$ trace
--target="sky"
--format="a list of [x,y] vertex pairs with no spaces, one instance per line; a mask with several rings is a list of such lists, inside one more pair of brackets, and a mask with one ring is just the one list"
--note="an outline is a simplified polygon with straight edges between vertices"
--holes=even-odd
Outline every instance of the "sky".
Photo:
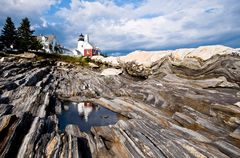
[[27,17],[30,19],[32,28],[35,30],[35,34],[55,34],[59,43],[68,48],[73,49],[77,47],[77,41],[78,37],[81,33],[85,34],[89,34],[90,41],[104,51],[111,51],[118,52],[132,50],[154,50],[173,49],[191,47],[197,47],[203,45],[212,45],[219,44],[234,47],[240,47],[240,0],[0,0],[0,28],[2,28],[5,22],[7,16],[10,16],[14,22],[17,28],[22,18]]

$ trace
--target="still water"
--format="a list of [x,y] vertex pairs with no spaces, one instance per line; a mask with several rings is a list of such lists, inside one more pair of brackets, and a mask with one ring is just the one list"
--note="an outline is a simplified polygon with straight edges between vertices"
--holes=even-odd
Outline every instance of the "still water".
[[123,118],[123,116],[99,105],[91,102],[83,102],[79,103],[71,102],[63,102],[62,105],[62,113],[58,116],[59,120],[59,127],[61,131],[64,131],[65,127],[69,124],[73,124],[78,126],[81,131],[89,133],[92,126],[104,126],[108,125],[115,124],[118,120]]

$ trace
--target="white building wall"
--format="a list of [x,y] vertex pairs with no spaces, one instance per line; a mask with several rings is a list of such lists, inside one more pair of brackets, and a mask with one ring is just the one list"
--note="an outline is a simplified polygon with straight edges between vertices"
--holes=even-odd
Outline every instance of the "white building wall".
[[[56,43],[57,43],[55,38],[51,41],[50,42],[46,40],[48,39],[44,36],[42,36],[42,38],[41,42],[43,46],[43,48],[46,52],[50,53],[53,52],[56,45]],[[52,45],[52,49],[50,51],[50,45]]]
[[[77,50],[75,55],[84,55],[84,50],[87,49],[93,49],[93,46],[87,41],[89,40],[88,35],[85,35],[84,40],[85,41],[78,41]],[[82,54],[77,54],[77,51],[81,53]]]
[[87,33],[84,37],[84,41],[89,43],[89,37]]
[[82,54],[76,54],[79,55],[84,55],[84,43],[86,42],[82,41],[78,41],[77,51],[78,51]]

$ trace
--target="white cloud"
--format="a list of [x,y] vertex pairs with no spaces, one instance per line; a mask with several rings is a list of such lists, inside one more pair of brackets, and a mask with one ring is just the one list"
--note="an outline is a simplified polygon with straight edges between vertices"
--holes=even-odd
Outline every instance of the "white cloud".
[[227,33],[236,32],[240,32],[238,24],[234,19],[234,16],[240,16],[233,12],[240,8],[236,0],[224,1],[215,0],[209,1],[210,0],[195,1],[194,3],[190,0],[181,1],[175,0],[163,0],[159,1],[153,0],[147,0],[137,7],[130,5],[117,5],[112,1],[90,2],[86,1],[72,0],[70,8],[63,8],[57,12],[57,16],[61,17],[65,21],[68,44],[73,47],[76,45],[77,35],[81,33],[89,33],[92,40],[100,46],[101,48],[110,50],[119,49],[136,49],[134,48],[151,49],[179,45],[183,45],[195,42],[199,42],[212,41],[219,36]]
[[12,14],[16,15],[16,13],[18,14],[25,15],[29,15],[29,13],[34,14],[39,14],[43,12],[41,11],[48,10],[49,8],[49,7],[59,2],[59,0],[1,0],[0,3],[1,9],[1,13],[8,14]]
[[48,23],[46,19],[42,17],[40,17],[40,19],[42,22],[42,27],[46,28],[47,26],[48,28]]
[[[65,40],[64,45],[71,48],[76,47],[78,35],[81,33],[86,33],[90,34],[90,40],[103,49],[108,50],[131,49],[157,49],[192,45],[199,44],[220,43],[235,36],[240,36],[240,23],[239,19],[240,13],[240,5],[237,0],[204,0],[198,1],[186,0],[182,1],[176,0],[140,0],[136,5],[135,0],[128,0],[124,1],[118,0],[97,0],[93,1],[77,0],[72,0],[70,4],[66,6],[60,5],[60,0],[42,0],[38,1],[28,0],[0,0],[0,20],[5,20],[6,16],[16,17],[20,19],[26,16],[33,20],[32,24],[35,29],[44,30],[48,30],[48,32],[55,31],[57,36]],[[55,13],[48,11],[53,6],[59,10]],[[57,7],[53,5],[58,5]]]
[[[36,30],[50,29],[48,28],[56,25],[56,23],[54,22],[48,21],[48,19],[44,16],[49,14],[48,13],[48,12],[51,7],[55,5],[60,4],[60,0],[0,0],[0,7],[1,5],[0,14],[0,26],[1,24],[3,25],[7,16],[10,16],[14,22],[16,26],[17,27],[18,27],[20,23],[22,18],[27,17],[30,19],[31,25],[31,29]],[[42,32],[46,32],[45,30]]]
[[60,2],[60,0],[0,0],[0,7],[1,5],[0,14],[0,21],[4,21],[8,15],[9,16],[12,17],[13,20],[18,24],[22,18],[27,17],[28,17],[33,25],[36,25],[41,22],[42,19],[39,18],[51,8],[51,6],[61,3]]

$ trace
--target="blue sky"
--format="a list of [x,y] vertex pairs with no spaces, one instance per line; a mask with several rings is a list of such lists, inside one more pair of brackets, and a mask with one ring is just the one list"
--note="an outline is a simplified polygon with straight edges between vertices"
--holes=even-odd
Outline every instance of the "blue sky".
[[38,1],[28,0],[0,0],[0,27],[2,27],[7,16],[11,16],[14,21],[17,28],[22,18],[29,17],[33,28],[35,29],[35,34],[55,34],[59,42],[67,48],[74,49],[77,44],[78,35],[82,33],[90,35],[90,40],[105,51],[110,50],[118,52],[122,50],[137,50],[135,49],[151,50],[174,49],[188,47],[196,47],[202,45],[207,45],[220,44],[232,47],[240,47],[240,4],[239,0],[155,0],[42,0]]

